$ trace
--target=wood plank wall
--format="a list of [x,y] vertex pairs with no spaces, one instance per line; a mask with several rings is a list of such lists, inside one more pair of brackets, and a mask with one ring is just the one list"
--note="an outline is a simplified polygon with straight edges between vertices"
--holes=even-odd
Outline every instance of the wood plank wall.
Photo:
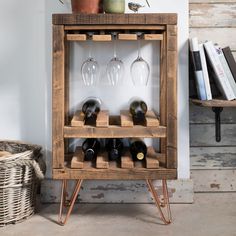
[[[222,141],[219,143],[215,142],[215,137],[214,114],[210,108],[200,108],[190,104],[190,128],[191,162],[191,176],[194,181],[194,189],[196,192],[227,191],[236,191],[236,109],[226,107],[222,113]],[[230,46],[236,60],[236,0],[190,0],[189,10],[190,18],[190,37],[197,36],[202,43],[206,40],[211,40],[223,47],[226,46]]]

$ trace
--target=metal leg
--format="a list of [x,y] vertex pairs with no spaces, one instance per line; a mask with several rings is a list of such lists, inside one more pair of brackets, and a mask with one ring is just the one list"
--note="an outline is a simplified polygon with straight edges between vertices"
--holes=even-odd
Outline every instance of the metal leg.
[[[160,213],[162,221],[165,223],[163,224],[170,224],[172,220],[171,211],[169,201],[168,191],[167,187],[167,183],[165,179],[162,180],[162,184],[163,200],[161,201],[160,197],[159,197],[157,192],[156,192],[152,182],[153,181],[149,179],[147,180],[146,180],[148,187],[150,191],[151,192],[154,199],[156,205]],[[163,212],[164,208],[165,208],[167,213],[166,212],[167,217]]]
[[[60,225],[65,225],[68,219],[69,218],[72,211],[77,197],[81,187],[83,181],[82,179],[78,179],[76,183],[73,194],[72,195],[70,200],[68,202],[66,199],[67,195],[68,195],[66,191],[67,185],[67,180],[63,180],[62,183],[61,199],[60,204],[60,208],[58,221]],[[62,219],[63,215],[63,206],[65,207],[69,206],[69,208],[64,220]]]

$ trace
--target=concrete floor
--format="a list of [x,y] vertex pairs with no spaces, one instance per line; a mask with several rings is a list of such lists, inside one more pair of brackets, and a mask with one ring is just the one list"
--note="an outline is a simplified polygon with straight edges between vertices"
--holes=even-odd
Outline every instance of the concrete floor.
[[0,236],[40,236],[53,235],[60,236],[65,235],[72,236],[76,235],[83,236],[144,236],[144,235],[151,236],[157,235],[164,236],[236,236],[236,193],[215,193],[207,194],[195,194],[195,204],[172,204],[173,224],[166,226],[162,225],[157,213],[155,206],[151,204],[86,204],[76,205],[75,209],[66,226],[59,226],[55,221],[57,220],[58,204],[48,205],[41,205],[40,212],[24,222],[15,225],[11,225],[0,228]]

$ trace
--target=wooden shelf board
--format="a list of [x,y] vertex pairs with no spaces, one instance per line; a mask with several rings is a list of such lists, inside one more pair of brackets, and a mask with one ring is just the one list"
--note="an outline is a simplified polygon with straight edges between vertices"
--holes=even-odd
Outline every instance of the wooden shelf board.
[[108,169],[98,169],[94,167],[89,167],[81,169],[73,169],[66,167],[63,169],[53,169],[53,178],[56,179],[96,179],[107,180],[111,179],[115,180],[127,180],[150,179],[176,179],[177,177],[177,169],[168,169],[160,167],[159,169],[136,168],[128,169],[121,168],[114,166],[115,167],[111,167]]
[[196,105],[206,107],[236,107],[236,100],[228,101],[230,100],[219,100],[221,99],[206,100],[190,99],[191,102]]
[[147,127],[136,125],[138,126],[132,127],[122,127],[114,125],[110,125],[109,127],[94,127],[90,126],[82,127],[78,127],[64,126],[64,138],[132,138],[130,137],[138,138],[136,137],[145,138],[165,138],[166,136],[166,127],[162,126],[156,127]]

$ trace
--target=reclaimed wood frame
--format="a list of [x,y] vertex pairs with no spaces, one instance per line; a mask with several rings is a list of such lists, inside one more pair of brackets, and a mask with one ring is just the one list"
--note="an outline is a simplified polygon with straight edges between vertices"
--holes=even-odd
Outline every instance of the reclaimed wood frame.
[[[177,179],[177,52],[177,14],[173,13],[159,14],[156,14],[79,14],[53,14],[53,63],[52,86],[52,142],[53,164],[53,178],[56,179]],[[138,128],[134,127],[128,128],[124,127],[114,128],[102,128],[96,127],[80,128],[70,126],[68,114],[69,114],[69,46],[71,41],[77,41],[79,37],[73,37],[73,30],[107,30],[111,29],[126,30],[158,30],[158,35],[163,35],[155,38],[160,41],[160,127],[146,127]],[[126,170],[115,168],[111,168],[104,170],[99,169],[79,170],[71,169],[65,165],[65,155],[68,146],[67,144],[68,138],[74,138],[91,137],[142,137],[161,138],[161,148],[160,152],[165,155],[166,161],[166,167],[153,170],[143,168]],[[81,40],[86,39],[83,36]]]

